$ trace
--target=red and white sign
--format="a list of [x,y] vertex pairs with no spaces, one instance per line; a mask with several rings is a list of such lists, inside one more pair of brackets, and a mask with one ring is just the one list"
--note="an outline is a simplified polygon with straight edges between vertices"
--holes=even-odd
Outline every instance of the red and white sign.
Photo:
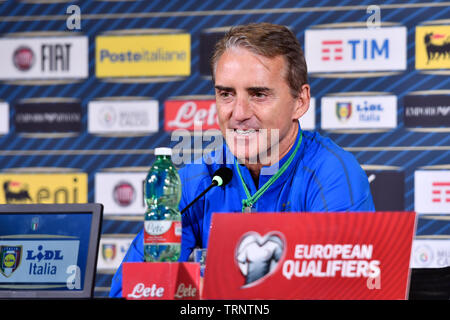
[[311,213],[213,214],[206,264],[203,299],[407,299],[410,258],[415,225],[415,212],[359,212],[357,213]]
[[128,263],[123,263],[123,271],[122,294],[124,298],[132,300],[196,300],[200,299],[200,263],[152,262],[130,262]]
[[219,129],[216,108],[216,102],[213,96],[207,99],[179,99],[167,100],[165,103],[165,120],[164,125],[165,131],[172,131],[182,129],[193,131],[194,129],[198,130]]
[[420,170],[415,172],[414,192],[415,202],[415,211],[419,213],[450,213],[450,170]]

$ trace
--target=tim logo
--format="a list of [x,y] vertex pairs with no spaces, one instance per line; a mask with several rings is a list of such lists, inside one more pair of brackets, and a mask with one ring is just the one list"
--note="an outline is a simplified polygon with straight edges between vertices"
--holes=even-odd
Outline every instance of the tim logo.
[[29,200],[31,202],[33,201],[32,200],[29,194],[28,187],[28,186],[16,181],[5,181],[3,185],[6,203],[11,204],[16,202],[25,203]]
[[21,261],[22,253],[22,246],[0,246],[0,271],[3,276],[7,277],[11,276],[14,271],[19,267]]
[[[430,32],[425,35],[424,39],[424,43],[426,48],[427,58],[427,64],[432,60],[438,60],[442,57],[444,59],[450,58],[450,37],[445,34],[437,33]],[[441,44],[437,44],[438,41]]]
[[268,276],[275,271],[277,266],[283,255],[285,247],[285,243],[284,238],[281,233],[273,231],[262,236],[256,232],[250,232],[243,235],[236,248],[235,259],[238,264],[241,273],[245,278],[245,285],[242,287],[247,287],[255,285],[255,282]]
[[349,102],[337,102],[336,105],[336,115],[338,119],[342,121],[346,121],[351,117],[352,113],[352,104]]

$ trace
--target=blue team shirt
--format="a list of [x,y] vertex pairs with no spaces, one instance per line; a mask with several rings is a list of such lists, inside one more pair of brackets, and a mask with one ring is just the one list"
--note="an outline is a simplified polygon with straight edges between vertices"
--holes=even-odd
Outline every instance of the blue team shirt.
[[[330,212],[375,211],[367,176],[353,155],[338,146],[328,138],[323,137],[318,133],[299,130],[297,140],[287,155],[285,155],[275,167],[263,167],[259,179],[259,186],[255,185],[249,170],[245,166],[239,165],[242,177],[252,195],[272,177],[276,170],[282,166],[293,152],[302,133],[301,144],[288,168],[267,190],[253,206],[256,212]],[[218,153],[213,153],[200,164],[188,164],[179,170],[182,187],[182,196],[179,206],[180,210],[187,206],[193,199],[210,185],[213,174],[219,167],[226,166],[233,170],[233,177],[229,184],[223,187],[214,187],[182,215],[182,240],[180,261],[187,261],[193,249],[197,247],[207,248],[212,213],[229,212],[242,212],[242,200],[247,198],[240,178],[236,170],[232,155],[225,143],[223,147]],[[128,262],[143,261],[143,231],[141,231],[133,241],[123,261]],[[122,297],[122,266],[120,266],[112,280],[110,297]]]

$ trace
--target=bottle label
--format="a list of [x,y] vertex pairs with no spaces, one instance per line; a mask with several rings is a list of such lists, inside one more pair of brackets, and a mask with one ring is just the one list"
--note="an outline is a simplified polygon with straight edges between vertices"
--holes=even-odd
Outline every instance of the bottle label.
[[144,222],[144,243],[181,243],[181,238],[182,228],[181,221],[159,220],[149,220]]

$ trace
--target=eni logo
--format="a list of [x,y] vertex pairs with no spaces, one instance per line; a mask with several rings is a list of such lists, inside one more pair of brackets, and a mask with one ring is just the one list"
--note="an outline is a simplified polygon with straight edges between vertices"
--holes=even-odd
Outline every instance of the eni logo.
[[286,246],[281,234],[276,231],[272,231],[262,236],[256,232],[252,231],[242,236],[236,248],[235,259],[241,272],[245,279],[245,283],[243,287],[247,287],[252,286],[274,272],[284,252]]

